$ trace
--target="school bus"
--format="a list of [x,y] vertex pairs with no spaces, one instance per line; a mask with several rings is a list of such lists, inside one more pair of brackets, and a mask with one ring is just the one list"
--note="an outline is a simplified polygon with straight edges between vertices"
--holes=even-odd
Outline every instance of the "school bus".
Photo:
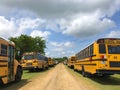
[[74,65],[74,70],[76,70],[81,71],[83,76],[87,76],[91,74],[95,74],[101,76],[111,75],[120,73],[120,38],[102,38],[100,39],[99,39],[87,47],[76,54],[76,61]]
[[48,65],[50,66],[54,66],[55,62],[53,61],[51,57],[49,57],[48,60]]
[[76,58],[75,56],[71,56],[68,60],[67,63],[68,67],[73,68],[74,68],[74,65]]
[[6,84],[13,81],[20,81],[22,76],[22,67],[19,62],[15,59],[15,44],[12,42],[0,37],[0,84],[3,85],[1,84]]
[[38,52],[26,52],[28,53],[24,53],[22,57],[21,64],[23,68],[24,69],[32,71],[37,70],[35,71],[42,69],[47,69],[48,67],[48,58],[47,57],[43,55]]

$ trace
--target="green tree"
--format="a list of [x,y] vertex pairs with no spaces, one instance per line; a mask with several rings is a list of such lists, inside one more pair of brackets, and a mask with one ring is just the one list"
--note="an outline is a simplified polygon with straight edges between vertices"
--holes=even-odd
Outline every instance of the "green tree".
[[64,60],[68,60],[68,57],[63,57]]
[[69,59],[67,57],[63,57],[61,58],[54,58],[52,59],[56,60],[60,62],[64,62],[62,61]]
[[39,52],[43,54],[45,54],[44,49],[45,48],[46,48],[45,40],[44,40],[40,37],[35,37],[34,40],[34,51]]
[[[45,40],[44,40],[40,37],[36,37],[34,38],[30,36],[24,35],[22,34],[21,36],[17,37],[12,37],[8,39],[12,41],[15,43],[16,47],[16,59],[19,60],[21,59],[21,55],[26,52],[39,52],[43,54],[45,54],[44,48],[45,50],[46,47]],[[18,50],[20,52],[18,56]]]

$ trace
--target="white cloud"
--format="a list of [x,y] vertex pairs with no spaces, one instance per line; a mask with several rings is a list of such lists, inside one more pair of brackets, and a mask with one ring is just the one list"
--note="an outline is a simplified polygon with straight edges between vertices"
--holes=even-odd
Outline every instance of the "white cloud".
[[17,33],[16,30],[15,22],[12,20],[14,19],[8,20],[3,16],[0,16],[0,36],[6,37],[15,35]]
[[2,5],[13,8],[20,8],[33,11],[34,12],[38,14],[43,17],[54,17],[52,18],[61,17],[67,17],[73,15],[77,13],[77,14],[80,13],[92,12],[96,10],[96,9],[100,9],[104,14],[111,15],[117,10],[120,9],[119,4],[120,6],[120,1],[118,0],[95,0],[97,1],[93,0],[58,0],[60,1],[56,0],[37,0],[39,1],[27,0],[1,0],[0,3],[0,5]]
[[55,42],[54,42],[50,42],[51,45],[57,47],[59,47],[63,44]]
[[[40,36],[45,38],[46,39],[50,35],[52,36],[50,32],[47,30],[53,30],[65,34],[77,37],[88,37],[96,35],[109,29],[115,26],[115,22],[110,19],[109,17],[110,17],[120,10],[120,0],[36,0],[38,1],[30,0],[0,0],[0,15],[3,15],[7,17],[11,17],[7,15],[9,15],[17,17],[18,19],[13,18],[9,19],[9,20],[4,17],[0,16],[0,35],[7,37],[20,35],[22,33],[28,33],[28,31],[30,35],[34,37],[39,35]],[[50,49],[49,53],[46,54],[50,55],[54,55],[58,56],[62,55],[69,55],[75,52],[72,52],[75,47],[73,42],[67,42],[53,42],[49,43],[51,47],[48,49]],[[30,16],[36,17],[40,17],[35,19],[27,18],[18,18],[20,17],[21,17],[23,12],[20,11],[24,11],[24,13],[26,16],[30,13],[27,14],[27,12],[34,13]],[[118,37],[120,36],[116,33],[119,33],[119,31],[113,31],[109,33],[108,37],[112,37],[114,36]],[[18,11],[14,13],[14,10]],[[44,28],[45,31],[41,30]],[[21,12],[20,14],[19,16],[19,12]],[[72,50],[69,49],[73,48],[72,49]]]
[[[68,23],[64,25],[67,25],[62,27],[63,28],[67,28],[63,30],[63,34],[74,35],[72,36],[81,37],[87,37],[95,35],[108,29],[115,26],[115,23],[109,19],[105,18],[101,19],[100,15],[99,15],[98,11],[92,14],[86,14],[78,17],[73,20],[69,21],[71,22],[66,22]],[[63,23],[65,23],[64,21]]]
[[50,42],[51,45],[55,47],[62,48],[60,47],[65,48],[69,48],[74,46],[74,43],[69,41],[65,41],[67,42],[59,42],[61,43],[57,42]]
[[120,31],[116,30],[117,31],[112,31],[107,35],[106,36],[106,37],[111,38],[120,38]]
[[50,52],[47,51],[45,54],[47,54],[45,55],[49,57],[50,56]]
[[75,52],[71,50],[61,50],[63,51],[59,50],[61,51],[46,51],[46,56],[51,57],[63,57],[67,56],[67,57],[75,55]]
[[[62,33],[78,37],[81,37],[92,36],[104,31],[114,26],[115,26],[115,22],[105,17],[105,16],[110,17],[117,11],[120,10],[120,1],[118,0],[79,0],[41,0],[34,2],[36,1],[30,0],[1,0],[0,3],[1,7],[3,7],[2,9],[6,7],[10,7],[9,9],[8,9],[10,12],[10,9],[13,10],[16,8],[20,10],[24,10],[35,13],[41,17],[42,18],[46,19],[46,20],[43,25],[45,29],[50,29],[56,31],[62,32]],[[7,14],[7,10],[0,10],[2,11],[6,11]],[[58,28],[57,24],[61,26]],[[24,24],[23,25],[24,27]]]
[[34,37],[39,36],[39,37],[43,37],[43,39],[47,39],[50,34],[52,34],[48,31],[43,31],[35,30],[31,32],[30,36]]
[[64,46],[68,47],[72,47],[73,43],[71,42],[66,42],[65,44],[64,42]]
[[[48,44],[48,48],[50,49],[46,50],[47,55],[51,57],[61,57],[73,55],[75,52],[73,50],[75,47],[75,43],[70,41],[65,41],[67,42],[51,42]],[[48,53],[49,51],[49,55]]]
[[19,26],[19,29],[23,30],[24,29],[30,29],[28,28],[33,29],[34,29],[34,28],[39,26],[43,21],[38,18],[34,19],[28,18],[22,18],[16,21]]
[[43,23],[43,20],[42,20],[38,18],[34,19],[30,18],[22,18],[18,19],[12,18],[8,19],[3,16],[0,16],[0,33],[1,31],[0,36],[7,38],[12,37],[10,36],[14,37],[18,36],[24,33],[26,33],[26,32],[29,28],[31,30],[37,27]]
[[60,53],[65,49],[61,47],[62,48],[59,47],[57,48],[55,48],[52,50],[58,53]]

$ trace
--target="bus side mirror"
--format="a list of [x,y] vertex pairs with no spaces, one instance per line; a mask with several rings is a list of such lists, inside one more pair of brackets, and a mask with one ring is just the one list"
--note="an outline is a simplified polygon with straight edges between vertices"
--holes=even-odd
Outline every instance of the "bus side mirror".
[[19,57],[20,54],[20,51],[18,49],[17,53]]
[[97,55],[93,54],[90,56],[93,57]]

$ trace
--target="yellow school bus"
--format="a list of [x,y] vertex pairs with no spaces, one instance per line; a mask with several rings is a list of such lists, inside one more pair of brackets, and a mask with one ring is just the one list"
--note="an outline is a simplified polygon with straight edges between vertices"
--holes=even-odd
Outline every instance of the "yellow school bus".
[[12,42],[7,40],[0,37],[0,84],[6,84],[13,81],[20,81],[22,76],[22,66],[17,62],[19,61],[15,60],[15,44]]
[[53,61],[51,57],[49,57],[48,60],[48,65],[50,66],[54,66],[55,62]]
[[21,64],[23,68],[24,69],[32,71],[37,70],[35,71],[42,69],[47,69],[48,67],[48,58],[47,57],[43,55],[38,52],[27,52],[29,53],[24,53],[22,57]]
[[67,63],[68,67],[73,68],[74,68],[74,64],[76,59],[75,60],[75,56],[71,56],[68,60]]
[[76,63],[74,65],[74,70],[82,71],[83,76],[86,76],[90,74],[96,74],[100,76],[103,76],[116,74],[120,73],[120,38],[103,38],[99,39],[92,44],[87,47],[76,54]]

